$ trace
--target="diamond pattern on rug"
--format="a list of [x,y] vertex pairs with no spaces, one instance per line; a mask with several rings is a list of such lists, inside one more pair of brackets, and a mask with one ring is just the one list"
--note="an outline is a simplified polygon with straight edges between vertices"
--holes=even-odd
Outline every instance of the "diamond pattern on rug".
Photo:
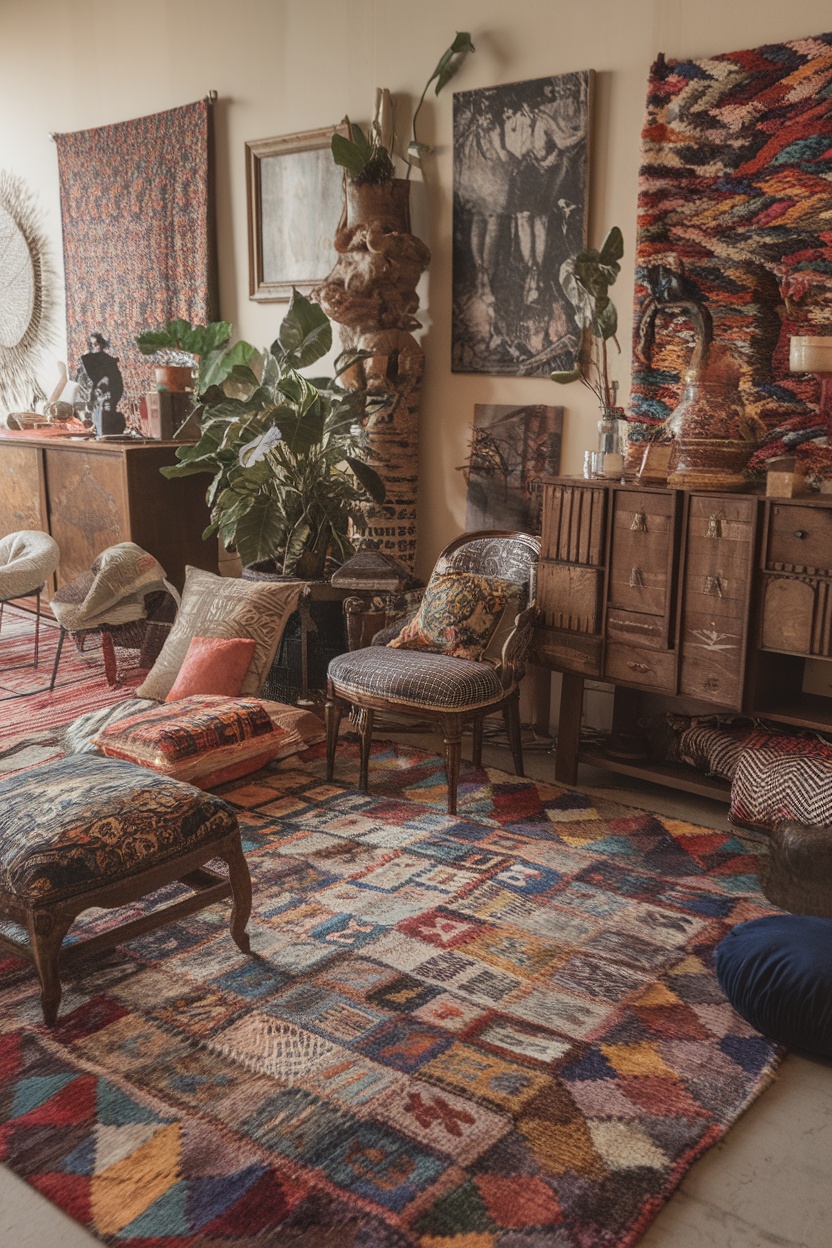
[[[51,1033],[42,1026],[32,970],[13,957],[0,960],[0,1160],[111,1245],[232,1248],[296,1241],[308,1248],[631,1248],[697,1155],[716,1142],[771,1077],[780,1052],[734,1014],[712,973],[712,949],[735,922],[770,911],[755,883],[755,857],[735,838],[496,772],[465,769],[461,815],[445,813],[441,760],[405,747],[375,744],[372,795],[325,781],[322,747],[222,790],[239,812],[254,888],[251,957],[229,940],[227,903],[83,963],[67,976],[61,1020]],[[356,780],[357,752],[347,743],[338,758],[341,779]],[[96,912],[85,923],[98,932],[114,919]]]

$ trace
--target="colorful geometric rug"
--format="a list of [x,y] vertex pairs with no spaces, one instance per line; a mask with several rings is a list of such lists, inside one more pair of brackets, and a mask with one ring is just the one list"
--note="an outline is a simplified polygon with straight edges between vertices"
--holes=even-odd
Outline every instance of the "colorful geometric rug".
[[[441,760],[406,747],[374,745],[370,795],[358,794],[356,746],[340,746],[335,784],[325,782],[322,747],[225,788],[239,813],[253,882],[252,957],[241,954],[229,937],[226,904],[148,935],[67,973],[59,1025],[44,1029],[33,972],[17,958],[0,963],[0,1160],[108,1244],[137,1248],[621,1248],[635,1244],[696,1157],[717,1141],[771,1079],[780,1052],[738,1018],[721,994],[712,969],[712,949],[733,924],[770,911],[757,888],[754,857],[735,837],[497,772],[463,767],[459,815],[447,815]],[[95,931],[109,921],[93,913],[86,926]]]
[[[651,69],[642,139],[636,267],[636,317],[648,294],[650,274],[661,266],[680,274],[695,287],[714,319],[714,340],[729,347],[741,370],[741,395],[746,409],[760,418],[772,435],[755,457],[756,466],[772,455],[792,451],[804,459],[807,472],[832,473],[830,433],[818,412],[819,385],[812,375],[789,372],[789,336],[827,334],[832,300],[832,220],[828,185],[832,172],[832,33],[778,44],[695,59],[672,60],[661,55]],[[635,350],[631,404],[632,420],[652,424],[663,421],[677,405],[693,344],[692,324],[679,312],[662,314],[650,368],[643,367]]]
[[[83,652],[78,651],[69,638],[64,644],[54,691],[48,691],[58,638],[58,627],[53,621],[41,619],[39,667],[32,668],[34,630],[33,615],[5,606],[0,631],[0,775],[38,765],[61,755],[63,728],[83,712],[98,707],[105,707],[132,695],[132,687],[142,679],[139,669],[130,665],[130,654],[134,660],[138,652],[118,652],[121,687],[111,688],[106,682],[99,642],[95,637],[88,638]],[[32,690],[45,690],[30,696],[16,698],[11,695]]]

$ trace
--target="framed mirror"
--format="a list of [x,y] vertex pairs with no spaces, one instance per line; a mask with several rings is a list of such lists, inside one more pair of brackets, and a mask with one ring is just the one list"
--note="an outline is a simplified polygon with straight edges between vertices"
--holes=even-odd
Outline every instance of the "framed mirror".
[[333,240],[343,207],[343,170],[334,164],[329,143],[334,132],[349,136],[347,123],[246,143],[246,173],[249,252],[250,299],[261,301],[289,300],[293,286],[305,295],[328,275],[336,259]]

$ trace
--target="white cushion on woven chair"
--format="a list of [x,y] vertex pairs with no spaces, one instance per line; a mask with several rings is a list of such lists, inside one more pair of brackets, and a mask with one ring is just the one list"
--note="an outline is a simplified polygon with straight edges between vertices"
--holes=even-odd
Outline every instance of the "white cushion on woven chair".
[[60,558],[60,548],[51,536],[41,531],[25,530],[10,534],[0,539],[0,601],[8,601],[33,593],[43,585],[57,568]]

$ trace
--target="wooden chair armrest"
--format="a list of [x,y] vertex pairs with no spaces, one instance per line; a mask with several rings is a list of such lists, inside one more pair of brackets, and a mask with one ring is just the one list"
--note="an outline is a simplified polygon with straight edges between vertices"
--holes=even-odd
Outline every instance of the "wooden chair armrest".
[[525,673],[525,658],[531,643],[537,613],[535,606],[529,606],[516,617],[514,628],[505,641],[499,670],[504,688],[508,688],[520,681]]

